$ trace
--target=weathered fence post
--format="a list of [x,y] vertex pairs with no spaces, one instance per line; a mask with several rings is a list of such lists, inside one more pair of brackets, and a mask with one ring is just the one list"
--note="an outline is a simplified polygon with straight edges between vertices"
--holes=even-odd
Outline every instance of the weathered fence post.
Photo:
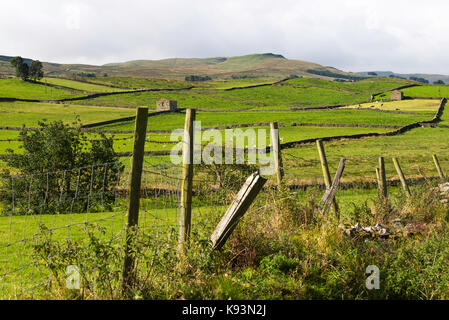
[[410,197],[411,195],[409,188],[407,184],[406,180],[399,163],[397,159],[395,158],[392,159],[395,167],[400,179],[402,186],[407,197]]
[[335,195],[339,185],[341,177],[343,173],[345,167],[345,163],[346,159],[341,157],[340,161],[339,166],[333,180],[332,185],[328,188],[327,189],[320,202],[321,210],[323,215],[325,215],[329,208],[331,203],[335,199]]
[[179,254],[184,254],[185,246],[188,245],[191,227],[192,190],[193,178],[194,129],[194,125],[196,110],[194,109],[187,109],[186,113],[182,154],[183,152],[183,165],[181,181],[181,202],[179,226],[178,251]]
[[125,295],[127,294],[132,284],[133,278],[133,271],[135,260],[132,250],[132,245],[135,239],[138,223],[141,182],[144,154],[144,149],[148,117],[148,107],[138,107],[137,110],[135,126],[134,139],[133,155],[131,173],[131,180],[129,188],[129,199],[128,220],[126,232],[125,255],[123,271],[122,288]]
[[[330,188],[332,184],[330,175],[326,156],[322,140],[318,139],[316,142],[319,155],[323,173],[326,189]],[[339,221],[339,210],[338,205],[335,198],[334,198],[332,202],[332,204],[334,211],[337,216],[337,217]]]
[[275,169],[276,171],[277,185],[280,186],[284,175],[282,160],[282,156],[281,154],[279,137],[278,124],[277,122],[271,122],[270,125],[271,140],[273,156],[274,156]]
[[434,155],[432,156],[436,167],[440,178],[443,179],[445,178],[444,174],[440,166],[439,161],[436,154],[432,154]]
[[213,250],[219,249],[223,246],[238,223],[248,209],[267,180],[259,175],[259,171],[249,176],[230,206],[211,235],[212,247]]
[[387,198],[388,195],[387,190],[386,174],[385,167],[384,159],[383,157],[379,157],[378,162],[379,160],[379,168],[378,166],[379,174],[378,181],[380,193],[382,197]]

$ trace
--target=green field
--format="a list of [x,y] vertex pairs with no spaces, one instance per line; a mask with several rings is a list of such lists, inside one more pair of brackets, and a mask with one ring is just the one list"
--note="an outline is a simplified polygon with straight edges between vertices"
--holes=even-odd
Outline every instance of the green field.
[[69,88],[76,90],[88,92],[116,92],[123,91],[123,89],[114,88],[101,85],[99,85],[83,82],[71,80],[60,78],[51,78],[47,77],[40,80],[41,83],[46,83]]
[[63,104],[41,103],[17,102],[0,102],[0,112],[2,116],[0,120],[0,126],[5,126],[20,127],[24,124],[29,127],[33,127],[37,126],[38,122],[44,120],[50,121],[61,120],[67,123],[73,122],[78,114],[83,124],[102,121],[131,116],[135,115],[134,110],[121,108],[106,108]]
[[[217,279],[174,289],[169,287],[172,281],[162,277],[171,277],[170,269],[171,235],[176,234],[179,216],[180,167],[167,163],[169,156],[146,156],[144,162],[143,195],[139,223],[153,242],[161,236],[163,246],[148,246],[147,250],[157,250],[151,263],[158,280],[154,285],[167,285],[157,297],[172,298],[224,297],[241,298],[293,297],[316,298],[340,296],[340,291],[325,293],[326,287],[345,288],[344,280],[357,270],[359,256],[369,259],[372,253],[389,244],[384,242],[370,251],[363,246],[377,246],[376,242],[345,242],[333,233],[337,225],[330,219],[328,230],[318,224],[321,218],[303,223],[301,214],[308,211],[310,193],[320,199],[324,190],[316,185],[323,185],[322,169],[315,142],[281,149],[286,184],[293,188],[278,194],[272,194],[275,178],[271,176],[264,190],[242,223],[241,229],[237,228],[221,257],[227,261],[218,268],[235,276],[231,283],[207,292],[206,286],[217,283]],[[195,84],[182,81],[124,77],[97,77],[89,80],[92,84],[66,79],[46,78],[56,85],[86,92],[110,92],[122,89],[108,87],[101,84],[127,88],[183,88],[194,84],[191,90],[151,92],[107,96],[64,104],[17,102],[0,102],[0,127],[36,127],[42,120],[72,123],[78,115],[83,124],[92,123],[135,115],[135,107],[145,105],[154,110],[156,101],[163,97],[176,99],[180,108],[197,107],[196,121],[201,121],[202,128],[242,124],[256,124],[251,129],[263,129],[267,133],[266,144],[270,143],[269,128],[256,123],[279,122],[280,143],[334,136],[389,132],[400,126],[432,119],[440,103],[440,99],[424,99],[369,103],[371,94],[387,91],[410,82],[401,80],[376,78],[355,82],[341,82],[304,78],[291,79],[280,84],[226,91],[225,88],[270,83],[276,80],[269,78],[210,81]],[[342,180],[343,184],[336,195],[341,211],[341,223],[354,223],[360,220],[375,222],[376,176],[375,172],[380,155],[385,158],[387,180],[392,182],[399,180],[391,158],[398,157],[406,178],[437,177],[431,154],[437,154],[443,171],[449,173],[449,127],[449,112],[446,106],[441,119],[443,126],[419,127],[398,135],[324,141],[330,175],[334,175],[341,157],[347,160]],[[104,239],[116,239],[116,243],[122,242],[128,204],[125,196],[117,199],[112,209],[104,209],[103,205],[93,204],[83,213],[20,215],[0,215],[0,297],[16,298],[21,288],[39,287],[26,292],[25,297],[55,297],[38,284],[48,280],[49,270],[32,256],[33,245],[39,242],[44,234],[38,227],[42,224],[53,230],[51,237],[55,243],[70,239],[86,242],[86,222],[105,227]],[[220,189],[222,174],[209,168],[195,168],[193,206],[193,240],[199,238],[204,242],[240,187],[240,180],[232,176]],[[274,279],[263,273],[261,259],[276,252],[308,257],[315,265],[304,263],[296,274]],[[0,97],[50,97],[44,86],[13,79],[0,79]],[[134,120],[94,128],[101,131],[114,130],[114,148],[117,152],[131,152],[133,148],[133,134]],[[147,130],[172,130],[184,128],[185,112],[175,112],[149,117]],[[175,144],[169,132],[147,133],[145,151],[169,151]],[[22,152],[18,130],[0,130],[0,155],[10,148],[18,153]],[[222,272],[200,264],[212,258],[201,256],[192,261],[192,269],[204,274],[191,276],[205,280]],[[126,170],[117,185],[119,191],[127,191],[131,157],[121,157]],[[331,268],[324,283],[320,279],[327,266],[317,264],[315,260],[336,253],[332,259],[348,259],[342,262],[325,261]],[[291,111],[296,107],[336,105],[341,103],[345,108]],[[429,97],[436,98],[437,85],[410,88],[411,92],[426,91]],[[222,67],[232,70],[258,61],[229,61]],[[77,95],[67,90],[52,88],[55,99]],[[267,285],[263,294],[239,295],[250,287],[257,291],[261,283]],[[400,186],[390,186],[389,191],[393,199],[402,193]],[[394,205],[404,215],[409,204],[398,200]],[[232,291],[240,276],[244,278],[244,289]],[[241,263],[240,255],[251,257],[253,250],[260,256]],[[284,216],[292,215],[292,221],[274,220],[279,213]],[[336,124],[369,125],[373,127],[335,127]],[[251,280],[259,271],[263,275],[256,286]],[[88,140],[100,139],[99,133],[86,133]],[[341,243],[332,252],[323,243]],[[324,126],[293,126],[294,123],[323,124]],[[404,112],[381,112],[374,110],[357,110],[359,103],[362,108]],[[305,284],[312,286],[302,293],[294,291]],[[333,284],[334,275],[338,276],[339,284]],[[244,177],[252,169],[243,168]],[[74,196],[90,197],[90,192]],[[293,236],[287,232],[289,228],[296,230]],[[356,293],[358,299],[370,296]],[[378,129],[377,125],[396,126]],[[311,185],[306,193],[301,187]],[[276,232],[265,236],[273,227]],[[420,203],[414,205],[420,213]],[[258,216],[261,222],[252,223]],[[0,211],[7,206],[0,203]],[[285,202],[286,196],[294,200]],[[0,162],[2,170],[6,162]],[[236,267],[231,266],[235,258]]]
[[54,100],[68,98],[78,97],[84,95],[77,92],[72,92],[67,90],[50,87],[40,84],[22,81],[17,79],[0,79],[0,97],[11,98],[29,99],[48,100]]
[[[374,80],[365,80],[348,84],[336,82],[301,78],[299,79],[292,79],[277,85],[241,89],[229,91],[205,87],[192,89],[187,91],[180,91],[172,92],[168,91],[135,93],[122,95],[101,97],[80,101],[79,104],[96,105],[125,106],[147,105],[151,108],[155,108],[157,100],[163,97],[178,100],[178,107],[187,108],[196,108],[210,110],[221,110],[248,109],[256,107],[296,107],[342,105],[369,101],[371,94],[401,86],[404,82],[382,79]],[[231,81],[228,86],[234,86],[240,81]],[[210,82],[212,86],[218,82]]]
[[[198,112],[196,120],[201,122],[202,128],[240,124],[248,124],[260,122],[271,122],[275,121],[289,126],[293,123],[353,124],[398,125],[404,125],[420,121],[430,120],[433,116],[424,114],[405,114],[383,113],[374,111],[342,110],[335,110],[323,110],[297,111],[257,112]],[[165,114],[149,118],[148,125],[149,130],[159,130],[163,129],[168,130],[183,128],[185,114],[181,113],[174,114]],[[134,126],[133,121],[106,125],[98,128],[112,130],[133,130]]]
[[101,84],[119,87],[123,89],[179,89],[189,87],[193,85],[198,85],[189,82],[183,81],[160,79],[143,78],[129,77],[104,77],[102,78],[98,77],[98,78],[86,80],[87,79],[83,79],[83,81],[87,81],[93,84]]
[[379,102],[379,101],[350,106],[350,108],[356,108],[360,107],[365,108],[370,108],[391,111],[421,112],[428,113],[435,113],[438,109],[440,102],[439,100],[423,100],[407,100],[384,102]]
[[[326,142],[325,145],[330,171],[335,173],[340,157],[346,157],[347,163],[343,180],[349,181],[366,178],[372,180],[376,179],[375,170],[378,163],[378,157],[383,156],[386,160],[386,169],[388,178],[398,178],[394,167],[391,158],[397,156],[406,177],[417,177],[424,173],[429,176],[437,174],[432,158],[433,153],[438,154],[441,165],[444,171],[449,172],[449,155],[446,151],[449,147],[448,128],[418,128],[401,135],[385,137],[366,138],[357,140],[349,140]],[[299,180],[317,177],[321,178],[322,173],[315,144],[309,144],[297,148],[287,149],[283,151],[287,160],[288,171]]]
[[441,98],[445,97],[449,97],[449,86],[447,85],[423,85],[425,86],[413,87],[400,90],[404,93],[404,96],[411,97],[437,97]]

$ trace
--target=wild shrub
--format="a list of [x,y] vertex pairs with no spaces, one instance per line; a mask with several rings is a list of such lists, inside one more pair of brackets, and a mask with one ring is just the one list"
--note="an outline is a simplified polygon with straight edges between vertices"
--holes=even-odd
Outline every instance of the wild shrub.
[[24,126],[20,134],[22,144],[23,154],[17,154],[12,149],[7,150],[10,156],[6,159],[7,166],[12,168],[17,176],[11,176],[10,169],[3,172],[4,183],[0,185],[0,199],[3,203],[3,212],[20,212],[29,214],[79,212],[87,211],[88,207],[95,211],[94,204],[100,204],[107,207],[115,201],[115,195],[112,191],[124,169],[124,165],[102,165],[106,163],[112,164],[119,159],[113,148],[113,140],[102,134],[99,140],[89,141],[86,134],[81,130],[81,124],[79,120],[71,125],[58,121],[48,123],[39,122],[39,130],[29,130]]

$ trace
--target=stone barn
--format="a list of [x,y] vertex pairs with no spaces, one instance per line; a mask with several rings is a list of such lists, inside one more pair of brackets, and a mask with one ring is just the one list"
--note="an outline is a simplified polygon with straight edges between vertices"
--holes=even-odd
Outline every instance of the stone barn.
[[404,98],[403,93],[399,90],[396,90],[392,91],[390,96],[391,100],[403,100]]
[[157,106],[156,111],[172,111],[172,112],[177,110],[177,101],[164,98],[161,99],[157,101]]

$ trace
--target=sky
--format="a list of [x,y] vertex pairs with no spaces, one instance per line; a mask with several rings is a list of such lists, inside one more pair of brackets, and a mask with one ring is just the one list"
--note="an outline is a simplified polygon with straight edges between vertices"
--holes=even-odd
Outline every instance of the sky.
[[449,1],[445,0],[273,0],[158,0],[1,0],[0,15],[0,55],[20,56],[49,62],[100,64],[142,59],[187,58],[219,57],[271,52],[282,55],[289,59],[304,60],[338,68],[345,71],[392,71],[400,73],[432,73],[449,74],[449,18]]

